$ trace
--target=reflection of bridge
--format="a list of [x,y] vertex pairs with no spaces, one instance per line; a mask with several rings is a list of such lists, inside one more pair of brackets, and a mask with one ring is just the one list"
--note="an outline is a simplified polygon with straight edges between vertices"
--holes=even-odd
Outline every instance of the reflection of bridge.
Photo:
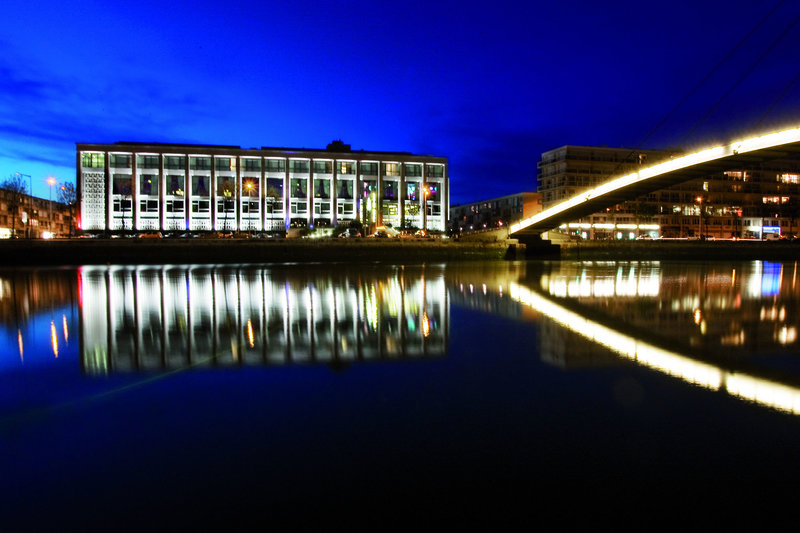
[[676,157],[630,174],[612,179],[595,188],[582,192],[535,215],[510,226],[509,233],[517,238],[537,237],[546,231],[620,203],[634,199],[644,194],[696,178],[752,164],[756,164],[781,158],[800,153],[800,128],[778,132],[754,137],[718,146],[680,157]]

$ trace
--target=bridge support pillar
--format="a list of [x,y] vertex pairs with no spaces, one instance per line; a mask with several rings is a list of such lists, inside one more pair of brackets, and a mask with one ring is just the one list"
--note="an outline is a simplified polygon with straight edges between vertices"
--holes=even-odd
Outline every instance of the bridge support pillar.
[[525,245],[525,259],[548,258],[558,258],[560,255],[560,247],[547,240],[543,240],[540,235],[536,234],[526,235],[518,235],[513,236],[521,244]]

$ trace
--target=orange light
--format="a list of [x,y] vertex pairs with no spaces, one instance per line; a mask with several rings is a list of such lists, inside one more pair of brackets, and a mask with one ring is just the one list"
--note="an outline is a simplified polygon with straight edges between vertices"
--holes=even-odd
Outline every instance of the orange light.
[[51,342],[53,351],[55,358],[58,358],[58,338],[57,331],[55,326],[54,321],[51,320],[50,331],[51,329]]
[[[56,178],[52,177],[48,177],[46,181],[47,181],[48,185],[52,186],[55,185],[57,181]],[[63,190],[63,187],[62,188]]]

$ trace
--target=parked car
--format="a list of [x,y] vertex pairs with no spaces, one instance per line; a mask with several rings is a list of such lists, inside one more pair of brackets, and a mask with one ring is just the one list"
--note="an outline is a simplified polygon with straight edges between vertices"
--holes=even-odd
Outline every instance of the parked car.
[[362,235],[357,229],[353,228],[347,228],[343,233],[339,234],[339,238],[358,238],[362,236]]

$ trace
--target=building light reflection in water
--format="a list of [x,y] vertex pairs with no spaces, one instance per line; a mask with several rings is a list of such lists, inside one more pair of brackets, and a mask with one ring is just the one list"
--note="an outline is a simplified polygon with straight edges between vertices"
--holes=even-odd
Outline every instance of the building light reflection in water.
[[81,267],[79,279],[82,302],[92,305],[82,305],[82,362],[87,373],[166,369],[207,365],[218,366],[252,364],[343,363],[375,359],[441,356],[446,355],[449,305],[442,271],[387,268],[370,274],[332,275],[328,271],[223,267]]

